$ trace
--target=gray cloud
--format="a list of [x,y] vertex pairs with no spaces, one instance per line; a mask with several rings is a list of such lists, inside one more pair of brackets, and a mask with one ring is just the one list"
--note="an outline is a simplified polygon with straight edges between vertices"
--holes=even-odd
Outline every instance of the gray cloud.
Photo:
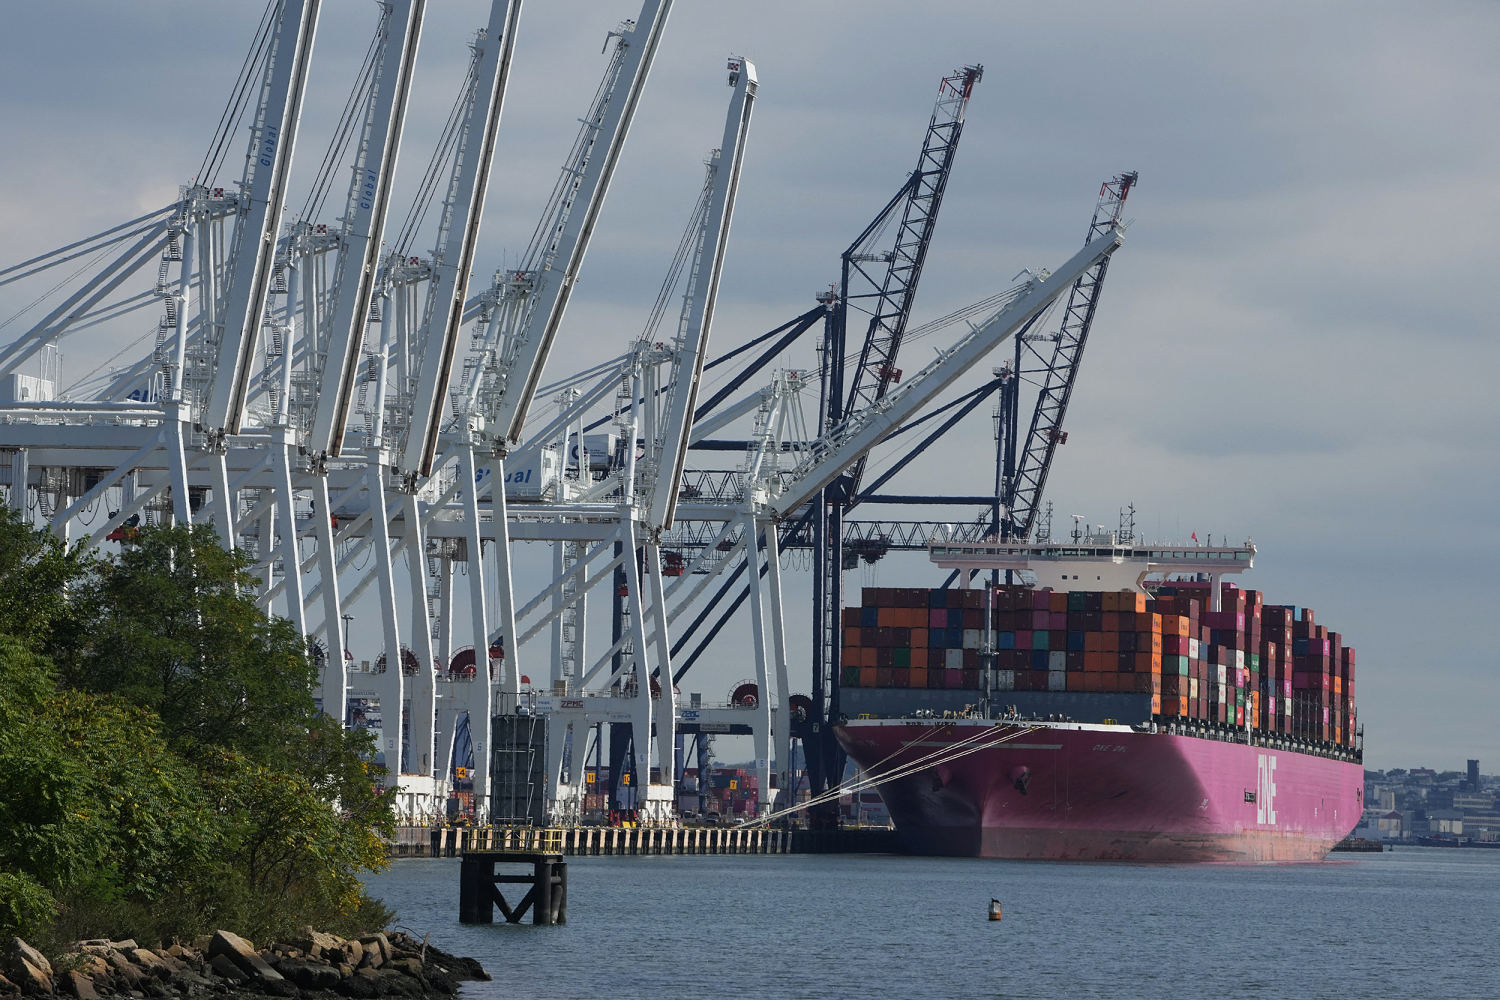
[[[723,122],[722,58],[732,50],[757,61],[762,84],[714,341],[725,349],[800,313],[836,274],[837,255],[911,170],[939,76],[969,61],[985,63],[923,283],[917,321],[1001,290],[1023,265],[1055,265],[1079,244],[1100,180],[1124,168],[1142,171],[1128,214],[1137,220],[1113,266],[1050,489],[1060,508],[1111,524],[1120,505],[1136,501],[1149,534],[1254,534],[1262,553],[1250,582],[1280,601],[1312,604],[1360,650],[1359,693],[1372,764],[1458,766],[1466,756],[1500,757],[1488,711],[1497,657],[1485,631],[1495,599],[1495,530],[1485,522],[1500,496],[1500,413],[1492,386],[1500,349],[1488,296],[1497,214],[1490,189],[1500,167],[1500,87],[1490,52],[1500,12],[1488,5],[1371,3],[1206,5],[1200,3],[948,4],[915,12],[909,3],[698,5],[680,1],[606,210],[550,377],[578,358],[613,355],[642,325]],[[16,7],[0,40],[1,220],[10,263],[167,202],[200,162],[260,7],[158,1],[110,5],[64,2]],[[479,279],[522,248],[599,75],[603,34],[637,5],[575,1],[528,5],[484,229]],[[484,2],[433,4],[396,203],[408,198],[462,73],[466,39],[488,9]],[[305,185],[369,36],[374,5],[328,3],[296,174]],[[988,484],[989,418],[983,413],[912,467],[913,482],[979,492]],[[68,346],[70,371],[140,335],[128,325]],[[732,643],[703,673],[705,691],[725,687],[749,670]],[[25,303],[18,289],[0,289],[0,319]],[[892,563],[860,574],[914,576],[922,567]],[[926,341],[908,348],[909,369],[931,357]],[[793,622],[794,649],[806,649],[806,623]],[[243,135],[228,158],[236,173]]]

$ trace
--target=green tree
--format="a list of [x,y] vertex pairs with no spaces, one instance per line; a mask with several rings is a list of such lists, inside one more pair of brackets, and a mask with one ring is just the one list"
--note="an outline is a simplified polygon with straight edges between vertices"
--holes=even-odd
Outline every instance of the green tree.
[[70,629],[54,643],[54,652],[66,684],[99,693],[115,693],[160,715],[168,742],[188,754],[221,746],[264,760],[297,739],[317,713],[310,692],[316,675],[305,653],[305,643],[286,619],[268,617],[250,596],[255,580],[247,573],[252,559],[243,551],[225,551],[210,527],[146,529],[114,559],[99,560],[77,588]]
[[39,905],[51,903],[53,920],[66,929],[86,924],[95,933],[109,933],[132,926],[154,931],[156,921],[169,915],[181,920],[183,906],[212,906],[211,899],[193,900],[193,886],[202,887],[221,828],[193,768],[166,747],[149,712],[113,699],[56,687],[47,663],[12,639],[0,637],[0,867],[15,874],[9,917],[0,903],[0,918],[15,921],[14,932],[36,923]]
[[67,588],[87,571],[91,561],[78,550],[69,553],[54,535],[34,530],[9,507],[0,507],[0,635],[8,635],[32,644],[44,643],[50,636],[52,624],[65,612],[68,598]]
[[373,756],[372,743],[316,710],[311,691],[314,674],[302,639],[286,621],[267,617],[255,602],[247,556],[223,550],[206,528],[147,529],[116,557],[84,558],[4,513],[0,515],[0,594],[31,600],[35,617],[7,603],[0,615],[0,873],[0,936],[48,923],[55,939],[105,934],[151,940],[230,925],[254,937],[277,937],[307,923],[344,933],[386,925],[390,914],[364,895],[359,873],[385,865],[384,839],[392,833],[391,793],[377,794],[365,762]]

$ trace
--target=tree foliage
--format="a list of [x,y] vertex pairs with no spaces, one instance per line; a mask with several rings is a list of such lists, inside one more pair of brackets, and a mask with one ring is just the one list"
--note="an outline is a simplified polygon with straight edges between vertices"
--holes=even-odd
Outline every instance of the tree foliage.
[[384,923],[385,914],[364,897],[359,874],[384,864],[383,837],[391,832],[390,796],[377,794],[364,764],[373,751],[365,735],[349,733],[315,708],[304,642],[287,622],[266,617],[252,599],[245,555],[224,551],[206,529],[150,529],[116,558],[87,559],[28,529],[8,513],[0,515],[0,596],[27,595],[38,615],[6,602],[0,612],[0,934],[47,932],[59,939],[103,934],[153,940],[231,925],[252,936],[273,936],[310,923],[338,931]]

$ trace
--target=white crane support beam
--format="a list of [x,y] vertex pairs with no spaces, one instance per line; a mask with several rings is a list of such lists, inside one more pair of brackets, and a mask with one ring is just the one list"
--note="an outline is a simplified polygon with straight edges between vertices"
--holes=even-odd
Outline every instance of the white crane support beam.
[[0,352],[0,376],[8,375],[65,331],[72,317],[88,312],[145,264],[147,260],[158,254],[169,239],[169,224],[165,222],[150,227],[141,238],[97,276],[68,298],[33,328]]
[[[622,34],[619,44],[625,48],[618,81],[629,81],[622,101],[618,95],[610,101],[599,127],[599,136],[607,139],[603,156],[596,150],[590,154],[579,181],[573,206],[557,239],[554,259],[563,260],[562,267],[547,267],[538,274],[534,305],[515,343],[503,345],[507,354],[506,373],[508,381],[493,416],[493,426],[503,429],[506,440],[519,444],[524,423],[574,286],[655,55],[673,0],[645,0],[638,20]],[[581,211],[576,211],[579,199],[583,202]]]
[[[433,306],[428,310],[429,328],[422,332],[422,361],[400,470],[408,477],[430,474],[441,428],[443,411],[453,366],[493,158],[515,44],[515,36],[522,4],[520,0],[494,0],[476,73],[476,99],[471,103],[463,129],[467,140],[456,163],[450,210],[455,213],[442,246],[436,247],[434,273],[428,293]],[[441,321],[441,328],[433,330],[430,323]]]
[[239,433],[251,375],[251,364],[258,342],[276,256],[276,246],[321,0],[285,0],[267,70],[261,113],[247,158],[246,199],[242,204],[224,300],[222,337],[218,344],[217,363],[202,424],[212,433]]
[[335,279],[336,297],[328,328],[329,332],[319,394],[308,447],[314,456],[340,454],[369,318],[390,198],[391,179],[395,171],[427,0],[392,0],[385,27],[385,38],[343,226],[343,243]]
[[794,471],[790,488],[768,500],[768,512],[779,519],[797,510],[859,457],[916,414],[929,401],[1065,291],[1096,262],[1110,255],[1123,243],[1123,232],[1118,228],[1092,241],[1058,269],[1045,277],[1033,279],[1022,294],[968,334],[894,393],[852,415],[819,440]]
[[665,419],[663,449],[656,462],[657,475],[647,523],[653,530],[669,529],[673,522],[711,329],[712,321],[757,86],[755,67],[750,61],[731,57],[730,68],[734,96],[728,110],[698,252],[708,255],[708,268],[695,268],[696,282],[689,290],[687,326],[681,341]]

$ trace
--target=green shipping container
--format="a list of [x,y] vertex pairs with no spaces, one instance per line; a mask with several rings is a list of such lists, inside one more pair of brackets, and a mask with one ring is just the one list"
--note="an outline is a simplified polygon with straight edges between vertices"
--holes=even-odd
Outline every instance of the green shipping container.
[[909,648],[899,648],[893,649],[893,667],[898,669],[911,667],[911,653]]

